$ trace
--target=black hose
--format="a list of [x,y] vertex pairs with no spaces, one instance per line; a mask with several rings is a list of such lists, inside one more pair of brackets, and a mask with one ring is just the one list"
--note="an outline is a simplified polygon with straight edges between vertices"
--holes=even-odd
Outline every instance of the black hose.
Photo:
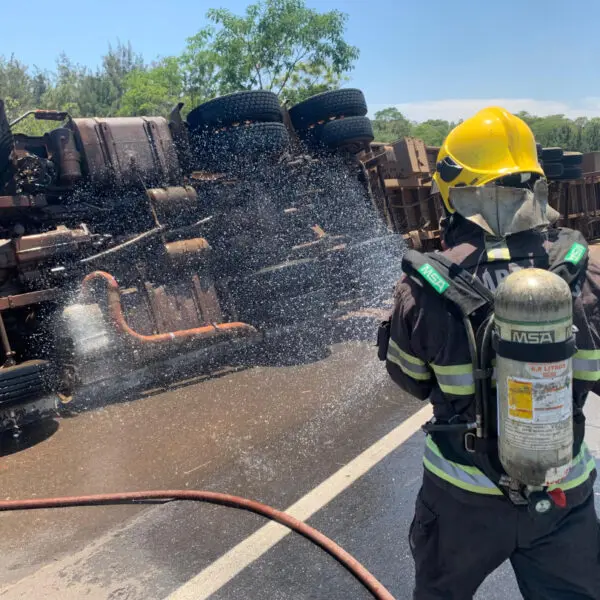
[[[488,369],[488,351],[491,343],[491,339],[494,323],[494,315],[492,314],[486,322],[482,339],[481,350],[481,369]],[[490,417],[490,405],[489,388],[485,380],[482,385],[482,405],[483,427],[483,437],[485,438],[489,437]]]
[[[488,346],[487,339],[491,334],[493,326],[493,314],[485,325],[482,343],[481,363],[477,350],[476,339],[469,317],[463,317],[472,360],[475,391],[476,417],[476,438],[487,442],[489,422],[489,399],[487,378],[482,377],[486,370],[487,350]],[[498,485],[502,475],[493,465],[484,442],[482,449],[474,448],[473,462],[491,481],[495,483],[504,496],[510,500],[510,495],[504,487]]]
[[452,432],[468,431],[473,429],[476,425],[476,423],[467,422],[465,423],[443,423],[439,424],[435,423],[427,423],[422,427],[427,433],[432,432],[443,432],[447,431]]
[[476,375],[479,371],[479,360],[475,336],[472,324],[468,316],[463,316],[463,322],[466,331],[473,372],[475,395],[475,417],[477,437],[479,438],[483,437],[483,408],[482,404],[483,400],[482,390],[481,392],[482,380]]

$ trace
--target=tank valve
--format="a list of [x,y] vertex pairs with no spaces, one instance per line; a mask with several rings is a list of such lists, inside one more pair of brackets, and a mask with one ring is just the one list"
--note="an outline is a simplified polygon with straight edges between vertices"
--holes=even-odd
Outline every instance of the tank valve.
[[548,492],[549,495],[552,499],[555,505],[560,508],[566,508],[567,502],[566,495],[562,489],[554,489]]

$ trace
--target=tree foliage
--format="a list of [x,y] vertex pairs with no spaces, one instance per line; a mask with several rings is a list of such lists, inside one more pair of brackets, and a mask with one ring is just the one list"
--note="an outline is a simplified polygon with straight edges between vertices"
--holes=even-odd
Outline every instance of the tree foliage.
[[[306,7],[303,0],[260,0],[247,7],[245,14],[237,15],[226,9],[211,9],[206,13],[210,24],[188,39],[181,55],[164,57],[149,65],[126,43],[110,47],[95,70],[75,63],[64,54],[59,55],[54,73],[45,73],[21,63],[14,55],[7,58],[0,57],[0,97],[5,98],[9,120],[33,108],[63,109],[73,116],[166,115],[179,102],[185,102],[184,112],[213,97],[235,91],[253,89],[266,89],[277,93],[283,102],[295,103],[317,93],[340,87],[358,55],[358,50],[343,39],[347,16],[338,10],[322,12]],[[30,119],[18,124],[17,130],[39,135],[47,124]]]
[[137,68],[126,74],[123,80],[124,90],[120,100],[120,106],[116,114],[122,116],[137,116],[166,115],[182,99],[183,77],[182,70],[177,59],[172,56],[159,61],[148,68]]
[[408,120],[396,107],[388,107],[375,113],[373,123],[373,127],[375,135],[377,141],[388,143],[407,136],[413,136],[422,139],[428,145],[438,146],[442,143],[444,139],[450,131],[456,124],[443,120],[429,120],[419,123]]
[[538,117],[522,111],[518,116],[528,123],[539,143],[546,147],[559,146],[571,150],[586,152],[600,150],[600,118],[590,118],[582,117],[572,120],[561,114]]
[[[184,113],[210,98],[234,91],[252,89],[268,89],[278,94],[282,101],[292,105],[318,93],[339,88],[347,79],[359,54],[359,50],[344,40],[347,15],[337,10],[322,12],[305,6],[304,0],[259,0],[239,16],[227,9],[210,9],[207,13],[209,24],[187,40],[183,53],[148,63],[127,44],[111,45],[95,70],[78,64],[62,53],[57,59],[55,71],[47,72],[20,62],[16,56],[0,57],[0,98],[4,98],[10,120],[33,108],[66,110],[73,116],[167,115],[178,102],[185,102]],[[600,118],[569,119],[564,114],[540,117],[526,113],[518,113],[531,127],[538,142],[545,146],[560,146],[566,149],[584,151],[600,150]],[[437,119],[417,123],[408,119],[394,106],[375,112],[373,126],[377,141],[390,142],[409,135],[421,138],[429,145],[440,145],[455,123]],[[57,124],[28,119],[18,124],[16,130],[32,134],[41,134]]]
[[[239,16],[224,8],[210,9],[207,14],[211,24],[190,38],[182,59],[190,79],[200,90],[205,89],[221,94],[250,89],[265,89],[275,92],[285,101],[297,101],[320,91],[337,87],[358,57],[358,49],[345,41],[343,36],[347,17],[344,13],[334,10],[323,13],[307,8],[302,0],[265,0],[248,6],[245,15]],[[204,99],[202,94],[194,94],[197,98]]]
[[406,136],[410,136],[412,132],[412,124],[396,107],[389,107],[375,113],[374,117],[373,126],[377,141],[386,142],[391,142]]
[[206,27],[193,36],[188,38],[185,50],[177,60],[182,76],[182,90],[189,98],[191,104],[195,106],[218,95],[220,90],[220,75],[218,66],[219,58],[210,43],[214,33],[213,27]]
[[[563,115],[553,115],[541,117],[524,112],[519,112],[518,116],[528,123],[534,134],[537,142],[546,147],[560,146],[564,149],[585,152],[600,150],[600,118],[584,118],[570,119]],[[375,113],[373,123],[376,141],[388,143],[405,136],[413,136],[424,140],[427,145],[437,146],[441,145],[446,136],[457,123],[437,119],[424,121],[419,123],[408,120],[396,107],[388,107]]]

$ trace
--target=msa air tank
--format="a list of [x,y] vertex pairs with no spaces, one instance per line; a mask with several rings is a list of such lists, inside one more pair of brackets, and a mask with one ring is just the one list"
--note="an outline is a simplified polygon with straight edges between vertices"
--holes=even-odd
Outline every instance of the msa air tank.
[[573,437],[572,412],[572,357],[575,351],[572,323],[572,295],[568,284],[560,277],[552,272],[535,268],[526,268],[510,274],[496,290],[494,310],[498,415],[499,457],[504,468],[510,476],[529,486],[545,486],[559,481],[567,475],[572,459]]

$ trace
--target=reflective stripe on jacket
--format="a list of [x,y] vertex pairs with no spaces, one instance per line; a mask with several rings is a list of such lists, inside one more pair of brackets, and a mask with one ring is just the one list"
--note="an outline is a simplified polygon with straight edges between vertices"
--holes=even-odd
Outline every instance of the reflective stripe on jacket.
[[[502,495],[500,489],[485,475],[478,468],[455,463],[444,458],[438,447],[430,436],[427,436],[423,462],[426,469],[435,475],[459,488],[475,493],[491,495]],[[583,443],[579,454],[573,459],[569,473],[561,482],[549,486],[549,490],[559,488],[565,491],[572,489],[585,482],[596,467],[595,459],[591,454],[585,443]]]
[[598,382],[600,379],[600,350],[578,350],[573,358],[573,378],[583,381],[590,382]]
[[[405,374],[419,381],[429,381],[431,377],[430,367],[434,374],[440,389],[443,393],[456,396],[469,396],[474,394],[473,364],[437,365],[433,363],[427,364],[416,357],[400,349],[396,342],[391,339],[388,349],[387,360],[397,364]],[[573,379],[582,382],[600,382],[600,350],[578,350],[572,359]],[[496,360],[492,358],[493,372],[491,382],[492,387],[496,387]]]

